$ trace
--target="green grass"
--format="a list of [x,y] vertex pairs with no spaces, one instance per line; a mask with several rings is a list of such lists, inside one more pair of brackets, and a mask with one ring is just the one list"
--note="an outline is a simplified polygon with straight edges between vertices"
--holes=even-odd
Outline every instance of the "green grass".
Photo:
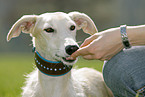
[[[25,53],[16,53],[6,54],[2,53],[4,54],[0,54],[0,97],[20,97],[20,93],[22,92],[21,88],[24,84],[25,79],[24,75],[28,74],[29,73],[33,70],[34,65],[33,65],[34,63],[33,56],[32,52],[31,54]],[[87,67],[94,68],[100,71],[102,70],[102,64],[104,64],[100,61],[95,60],[93,61],[88,61],[81,58],[80,58],[78,62],[74,65],[78,67],[78,68]]]
[[23,86],[24,79],[24,76],[23,75],[33,70],[32,66],[33,68],[32,62],[33,64],[33,59],[32,55],[28,54],[1,54],[0,57],[0,97],[19,97],[19,96],[21,92],[21,88],[19,88]]

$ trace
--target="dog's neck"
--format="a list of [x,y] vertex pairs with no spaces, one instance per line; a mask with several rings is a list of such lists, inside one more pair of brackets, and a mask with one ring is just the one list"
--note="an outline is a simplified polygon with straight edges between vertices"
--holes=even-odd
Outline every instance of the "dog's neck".
[[[74,90],[73,83],[72,84],[73,79],[71,77],[71,72],[70,72],[67,74],[63,76],[57,77],[53,77],[49,76],[48,78],[48,76],[43,74],[44,73],[39,72],[38,75],[39,73],[38,77],[39,75],[39,79],[38,79],[43,90],[42,91],[44,95],[44,97],[47,97],[49,94],[49,97],[76,97],[75,93],[76,94]],[[74,93],[72,93],[73,91]]]
[[[74,87],[71,86],[73,86],[72,83],[71,71],[68,71],[66,74],[58,75],[53,76],[55,75],[50,75],[46,74],[39,70],[41,69],[39,67],[38,75],[38,79],[43,90],[41,90],[43,93],[44,97],[47,97],[49,95],[51,97],[75,97],[76,92],[75,94],[74,92],[73,94],[72,96],[72,91],[73,93],[74,91]],[[38,60],[35,60],[36,64],[38,63],[36,61]],[[35,51],[35,55],[36,57],[36,53]],[[71,69],[72,68],[68,69],[71,70]],[[47,69],[46,67],[45,69]],[[37,67],[38,69],[38,66]],[[58,71],[58,68],[57,69]]]

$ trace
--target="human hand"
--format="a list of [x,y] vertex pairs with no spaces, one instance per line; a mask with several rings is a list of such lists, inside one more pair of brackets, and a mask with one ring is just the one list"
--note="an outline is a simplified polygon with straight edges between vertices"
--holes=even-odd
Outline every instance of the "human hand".
[[72,57],[67,58],[68,60],[75,59],[77,58],[75,57],[81,56],[85,59],[89,60],[96,59],[104,61],[105,60],[109,60],[115,55],[123,49],[123,45],[122,42],[119,28],[113,28],[108,30],[102,31],[104,32],[97,33],[91,36],[84,41],[80,47],[80,49],[79,49],[70,56]]

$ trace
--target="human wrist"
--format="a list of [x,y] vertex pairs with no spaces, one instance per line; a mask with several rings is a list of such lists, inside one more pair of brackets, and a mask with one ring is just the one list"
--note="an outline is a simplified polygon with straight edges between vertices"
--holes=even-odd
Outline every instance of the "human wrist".
[[145,45],[145,25],[141,25],[137,26],[127,26],[127,30],[128,38],[130,42],[131,45],[134,46],[141,45]]

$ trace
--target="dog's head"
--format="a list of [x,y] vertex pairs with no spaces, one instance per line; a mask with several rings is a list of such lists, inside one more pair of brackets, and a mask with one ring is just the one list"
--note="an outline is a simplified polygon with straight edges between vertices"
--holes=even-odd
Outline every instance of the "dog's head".
[[76,34],[76,30],[80,30],[82,28],[84,32],[92,35],[97,32],[97,29],[94,23],[91,19],[90,17],[83,13],[76,12],[72,12],[68,14],[60,12],[55,12],[57,13],[47,13],[40,15],[26,15],[22,17],[13,25],[8,34],[7,38],[8,42],[11,38],[18,37],[22,31],[24,33],[28,33],[32,36],[33,40],[33,45],[40,54],[43,57],[49,60],[54,61],[61,61],[65,64],[70,65],[74,64],[76,61],[68,60],[66,60],[66,57],[68,57],[79,48],[78,44],[76,42],[75,38]]

